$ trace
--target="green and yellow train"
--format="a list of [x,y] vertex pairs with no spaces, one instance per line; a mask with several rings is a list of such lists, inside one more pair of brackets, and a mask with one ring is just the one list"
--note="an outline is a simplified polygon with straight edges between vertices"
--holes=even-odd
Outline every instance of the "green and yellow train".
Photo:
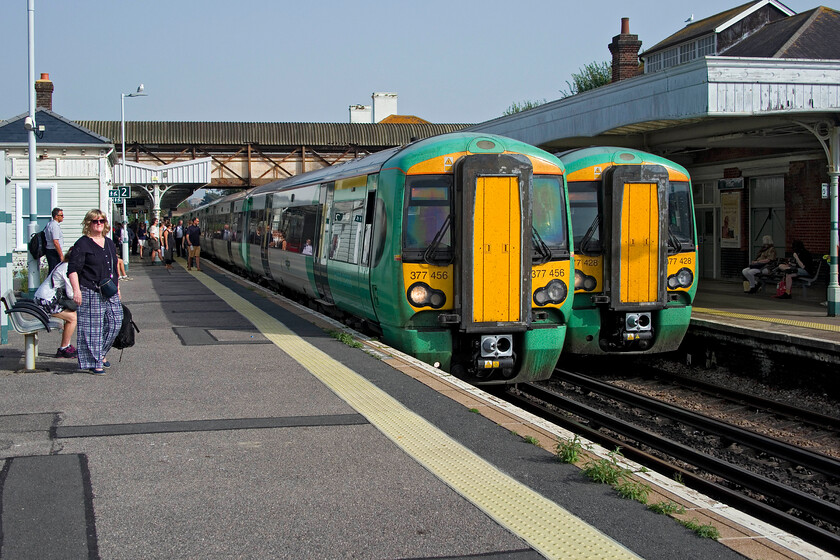
[[573,354],[609,354],[627,352],[664,352],[678,349],[688,327],[696,288],[697,244],[690,177],[684,168],[666,159],[636,150],[610,147],[593,147],[557,154],[565,168],[570,202],[575,255],[574,308],[568,327],[564,351]]
[[457,133],[426,139],[229,196],[199,208],[187,216],[201,218],[202,253],[320,305],[327,312],[365,322],[388,344],[476,384],[499,384],[548,379],[560,356],[572,312],[571,282],[574,275],[568,202],[563,163],[551,154],[517,141],[492,135]]

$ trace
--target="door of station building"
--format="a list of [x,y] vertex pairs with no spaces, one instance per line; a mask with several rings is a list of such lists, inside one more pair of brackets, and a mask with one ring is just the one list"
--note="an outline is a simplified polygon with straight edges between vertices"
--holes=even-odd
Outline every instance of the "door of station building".
[[711,279],[716,278],[717,274],[716,257],[719,253],[719,241],[718,234],[719,230],[716,226],[717,218],[715,208],[700,208],[696,210],[696,221],[699,239],[698,238],[699,248],[698,255],[699,259],[698,268],[698,274],[700,278],[707,278]]

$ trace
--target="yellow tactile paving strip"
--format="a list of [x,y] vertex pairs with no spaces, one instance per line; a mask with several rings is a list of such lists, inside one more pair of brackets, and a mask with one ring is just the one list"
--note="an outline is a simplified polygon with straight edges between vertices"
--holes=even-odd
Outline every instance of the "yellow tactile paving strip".
[[549,558],[578,559],[627,559],[639,557],[615,541],[576,517],[561,507],[506,475],[452,439],[353,371],[296,335],[283,324],[218,282],[202,273],[195,277],[253,323],[262,334],[307,369],[341,398],[366,418],[385,435],[436,476],[499,523],[524,540],[537,551]]
[[727,317],[741,319],[761,321],[779,324],[815,329],[836,332],[840,332],[840,325],[824,324],[806,321],[792,320],[776,317],[765,317],[757,315],[730,312],[713,309],[694,307],[693,311],[697,313],[702,313]]

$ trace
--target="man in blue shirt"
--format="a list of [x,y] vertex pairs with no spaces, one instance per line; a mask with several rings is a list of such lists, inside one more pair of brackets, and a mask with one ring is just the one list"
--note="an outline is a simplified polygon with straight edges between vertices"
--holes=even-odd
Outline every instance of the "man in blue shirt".
[[54,208],[51,213],[52,219],[44,229],[46,240],[46,255],[48,266],[48,275],[63,259],[63,234],[59,224],[64,220],[64,214],[62,209],[58,208]]

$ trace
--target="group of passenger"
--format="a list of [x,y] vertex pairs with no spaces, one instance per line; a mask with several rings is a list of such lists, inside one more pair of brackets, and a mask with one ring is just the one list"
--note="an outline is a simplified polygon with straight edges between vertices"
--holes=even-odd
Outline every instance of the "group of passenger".
[[755,294],[760,290],[762,285],[762,277],[781,277],[780,286],[776,293],[770,297],[781,299],[792,299],[791,291],[794,277],[811,277],[815,274],[814,261],[810,253],[799,240],[795,240],[792,245],[792,257],[788,259],[778,257],[771,235],[765,235],[762,239],[762,245],[755,258],[742,272],[745,279],[744,284],[744,293]]

